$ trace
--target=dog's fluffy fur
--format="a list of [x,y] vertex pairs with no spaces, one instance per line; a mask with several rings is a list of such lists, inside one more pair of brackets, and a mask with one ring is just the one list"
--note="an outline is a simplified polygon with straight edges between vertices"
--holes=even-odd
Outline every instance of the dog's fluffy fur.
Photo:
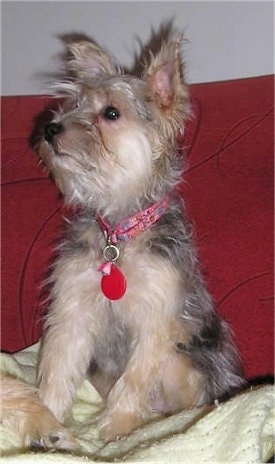
[[[192,240],[192,230],[187,220],[183,204],[176,192],[183,170],[183,161],[177,150],[176,139],[189,113],[188,91],[182,76],[181,38],[164,41],[157,53],[148,53],[140,76],[123,73],[104,50],[93,41],[80,38],[74,41],[66,40],[65,76],[56,86],[56,92],[65,99],[37,145],[38,154],[54,178],[67,203],[78,208],[78,212],[67,228],[66,237],[60,245],[59,252],[50,280],[51,287],[50,306],[46,320],[39,369],[39,395],[43,402],[62,423],[68,416],[76,390],[87,374],[107,404],[98,422],[103,439],[111,440],[130,432],[150,419],[154,413],[169,414],[211,402],[229,395],[243,384],[238,358],[227,324],[214,312],[213,305],[202,278]],[[122,217],[130,216],[167,196],[171,197],[169,208],[153,226],[126,243],[119,243],[120,255],[117,265],[127,278],[127,291],[120,300],[110,301],[101,292],[99,267],[103,261],[103,250],[107,242],[96,220],[99,214],[114,228]]]
[[15,432],[19,440],[19,446],[30,448],[34,450],[54,450],[58,449],[67,451],[76,449],[77,443],[75,439],[67,428],[60,424],[48,408],[45,407],[39,397],[36,389],[17,378],[10,376],[1,376],[0,381],[1,405],[0,414],[0,420],[2,425],[9,428]]

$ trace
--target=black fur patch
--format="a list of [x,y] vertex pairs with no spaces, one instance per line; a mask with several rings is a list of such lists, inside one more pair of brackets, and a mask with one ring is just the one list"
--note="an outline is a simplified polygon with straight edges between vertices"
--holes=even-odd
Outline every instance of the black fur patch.
[[203,327],[199,335],[198,336],[194,335],[192,339],[188,348],[189,351],[196,350],[204,348],[211,349],[218,349],[221,333],[221,326],[220,321],[218,317],[213,317],[212,324],[211,326],[207,326]]
[[189,353],[199,350],[206,349],[217,349],[219,345],[221,333],[221,330],[219,318],[213,318],[213,322],[211,326],[207,326],[203,327],[199,335],[194,335],[191,339],[187,345],[181,342],[176,342],[175,347],[178,352]]

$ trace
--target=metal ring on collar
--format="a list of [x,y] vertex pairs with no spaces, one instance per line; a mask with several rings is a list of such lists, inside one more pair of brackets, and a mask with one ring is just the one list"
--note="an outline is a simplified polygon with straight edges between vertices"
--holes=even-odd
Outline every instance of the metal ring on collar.
[[106,261],[113,262],[117,261],[118,257],[119,259],[120,252],[117,246],[115,245],[108,245],[104,248],[103,253],[103,255]]

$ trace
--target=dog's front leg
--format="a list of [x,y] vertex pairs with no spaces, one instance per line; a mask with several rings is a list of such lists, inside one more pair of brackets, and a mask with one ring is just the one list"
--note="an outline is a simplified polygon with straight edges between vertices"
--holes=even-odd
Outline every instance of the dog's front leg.
[[121,436],[131,433],[133,430],[147,422],[152,411],[151,408],[152,395],[158,378],[158,373],[165,358],[165,354],[154,349],[154,345],[152,337],[150,337],[150,342],[143,340],[143,343],[139,343],[128,364],[124,373],[118,380],[110,392],[107,401],[106,407],[101,416],[99,421],[100,433],[101,437],[107,441],[111,441]]
[[145,410],[144,404],[142,404],[141,397],[134,385],[131,385],[130,375],[126,372],[118,381],[110,393],[106,407],[99,420],[100,435],[102,439],[108,442],[117,439],[117,438],[128,434],[143,424],[146,420],[144,416]]
[[81,332],[79,339],[75,339],[74,330],[76,330],[77,321],[71,324],[63,324],[51,326],[48,330],[43,342],[40,366],[39,367],[39,395],[43,402],[53,413],[58,420],[63,422],[70,410],[75,393],[77,387],[84,378],[86,372],[90,362],[91,348],[92,343],[89,334],[85,329],[79,328]]
[[56,271],[56,278],[52,293],[52,306],[46,321],[46,327],[42,344],[41,356],[38,375],[39,385],[39,395],[43,402],[53,413],[59,421],[63,422],[70,410],[76,389],[83,381],[93,355],[96,340],[101,331],[104,317],[104,308],[100,307],[100,302],[96,297],[96,281],[93,286],[93,276],[79,268],[77,277],[69,274],[69,270],[74,268],[71,263],[70,268],[59,265]]

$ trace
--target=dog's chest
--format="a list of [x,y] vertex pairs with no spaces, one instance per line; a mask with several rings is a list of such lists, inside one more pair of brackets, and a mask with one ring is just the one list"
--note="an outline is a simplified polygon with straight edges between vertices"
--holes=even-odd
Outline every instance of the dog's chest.
[[[86,286],[90,281],[91,293],[91,299],[100,299],[102,306],[113,307],[115,311],[122,314],[136,313],[135,317],[141,318],[143,312],[148,316],[148,308],[165,305],[170,306],[173,299],[177,301],[177,295],[181,286],[180,276],[178,270],[169,260],[153,250],[152,243],[153,236],[150,229],[143,232],[138,236],[124,243],[115,244],[118,252],[108,258],[105,251],[107,244],[106,239],[96,223],[82,223],[74,225],[74,237],[68,238],[69,255],[73,261],[77,261],[78,267],[83,269],[83,276]],[[109,283],[111,299],[102,291],[102,279],[104,279],[104,268],[106,264],[110,267],[112,277]],[[124,285],[118,281],[122,278],[125,282],[126,289],[112,299],[112,287]],[[116,258],[113,262],[112,256]]]

